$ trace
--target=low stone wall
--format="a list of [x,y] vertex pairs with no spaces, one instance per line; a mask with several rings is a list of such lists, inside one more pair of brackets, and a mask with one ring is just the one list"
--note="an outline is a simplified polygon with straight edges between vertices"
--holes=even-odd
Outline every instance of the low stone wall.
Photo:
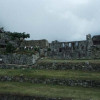
[[[33,62],[29,63],[25,65],[11,64],[0,64],[0,68],[3,69],[24,69],[22,68],[29,69],[40,69],[55,70],[76,70],[91,71],[98,71],[99,73],[100,69],[100,63],[88,63],[88,64],[84,62],[85,63],[43,63],[45,62],[38,63],[34,65],[32,65],[36,62],[33,63],[31,63]],[[36,61],[36,59],[34,60]]]
[[43,97],[29,96],[25,95],[27,96],[22,95],[18,95],[8,94],[0,94],[0,100],[75,100],[73,99],[67,98],[69,99],[65,98],[67,99],[57,98],[51,98]]
[[41,78],[35,78],[25,77],[21,75],[22,76],[0,76],[0,81],[4,81],[17,82],[27,82],[41,84],[39,83],[43,84],[47,84],[60,85],[71,86],[75,86],[90,87],[100,87],[100,81],[90,80],[83,80],[79,79],[81,80],[77,79],[63,79],[49,78],[39,77]]
[[27,65],[23,65],[11,64],[0,64],[0,69],[25,69],[23,68],[27,69],[31,69],[35,67]]
[[0,55],[0,59],[2,59],[2,63],[7,64],[12,64],[25,65],[30,65],[34,64],[39,57],[39,54],[33,55],[17,54],[9,54],[5,55]]
[[36,69],[46,69],[50,70],[48,69],[61,70],[66,70],[70,69],[75,70],[80,70],[93,71],[100,71],[100,63],[91,63],[87,62],[73,63],[70,62],[66,63],[68,62],[63,63],[59,63],[53,62],[55,63],[44,62],[40,62],[38,63],[37,64]]

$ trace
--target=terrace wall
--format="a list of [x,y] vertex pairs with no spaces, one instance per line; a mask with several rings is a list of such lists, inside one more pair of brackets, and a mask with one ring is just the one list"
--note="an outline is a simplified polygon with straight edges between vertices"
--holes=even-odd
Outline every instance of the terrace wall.
[[33,55],[17,54],[8,54],[6,55],[0,55],[0,59],[2,59],[2,62],[0,63],[7,64],[12,64],[25,65],[30,65],[34,64],[39,57],[39,54]]

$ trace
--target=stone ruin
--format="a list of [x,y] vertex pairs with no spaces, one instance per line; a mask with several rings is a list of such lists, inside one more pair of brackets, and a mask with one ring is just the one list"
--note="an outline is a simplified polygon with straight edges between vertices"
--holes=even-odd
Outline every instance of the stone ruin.
[[100,58],[100,35],[95,36],[91,37],[91,36],[89,33],[86,37],[86,40],[80,41],[76,41],[64,42],[60,42],[56,40],[51,42],[50,44],[47,40],[43,39],[45,40],[30,40],[26,41],[28,40],[23,41],[20,48],[23,49],[31,50],[36,47],[38,47],[40,51],[40,53],[39,51],[40,55],[42,55],[57,59],[91,59]]
[[85,57],[89,56],[90,53],[89,52],[91,46],[93,45],[91,35],[87,35],[87,40],[82,41],[78,41],[64,42],[54,41],[50,44],[51,52],[50,56],[57,58],[69,59],[73,59]]
[[48,57],[58,59],[99,59],[100,57],[100,35],[96,35],[92,37],[91,36],[90,34],[86,35],[86,40],[80,41],[76,41],[62,42],[56,41],[58,40],[52,41],[50,44],[46,39],[40,40],[23,40],[19,46],[18,43],[17,39],[12,41],[9,36],[9,33],[5,32],[4,33],[1,29],[0,32],[0,51],[4,51],[6,48],[7,43],[6,42],[8,41],[13,45],[17,48],[15,49],[19,48],[19,51],[28,50],[26,51],[34,50],[36,48],[40,49],[38,51],[40,58],[41,56],[46,57]]
[[96,56],[97,54],[99,59],[100,57],[100,35],[95,36],[91,37],[91,36],[89,33],[86,37],[86,40],[80,41],[63,42],[56,41],[58,40],[52,42],[50,45],[51,51],[48,55],[55,58],[64,59],[91,59],[95,58],[94,59],[98,57]]

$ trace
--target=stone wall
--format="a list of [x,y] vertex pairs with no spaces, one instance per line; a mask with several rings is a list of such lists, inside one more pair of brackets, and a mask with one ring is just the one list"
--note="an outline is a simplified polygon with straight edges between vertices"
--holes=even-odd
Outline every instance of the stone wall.
[[86,58],[88,56],[87,53],[87,48],[88,46],[87,41],[78,41],[66,42],[62,42],[54,41],[50,44],[51,52],[48,53],[49,56],[61,59],[73,59],[82,58]]
[[96,59],[100,59],[100,45],[95,45],[97,46],[92,46],[92,49],[91,47],[92,51],[91,50],[92,57],[90,58]]
[[76,63],[66,62],[62,63],[56,62],[58,63],[54,62],[38,62],[36,68],[37,69],[46,69],[50,70],[48,69],[61,70],[66,70],[70,69],[74,70],[78,70],[91,71],[100,71],[100,63],[96,63],[82,62]]
[[33,47],[45,48],[49,47],[49,44],[47,40],[43,39],[44,40],[30,40],[24,41],[21,43],[21,47],[26,47],[24,46],[29,47],[31,47],[35,48]]
[[23,95],[19,94],[20,95],[16,94],[15,95],[13,94],[0,94],[0,100],[75,100],[71,98],[62,99],[64,98],[53,98],[41,97],[31,96],[27,95]]
[[60,85],[71,86],[75,86],[90,87],[100,87],[100,81],[96,80],[87,80],[83,79],[85,80],[77,79],[64,79],[52,78],[38,77],[39,78],[33,77],[35,78],[30,77],[26,77],[22,75],[20,76],[0,76],[0,81],[4,81],[17,82],[27,82],[39,84],[41,83],[42,84],[47,84]]
[[32,69],[33,67],[29,65],[23,65],[11,64],[0,64],[0,69]]
[[39,57],[39,54],[33,55],[17,54],[9,54],[5,55],[0,55],[0,59],[2,59],[2,63],[5,64],[12,64],[25,65],[30,65],[34,64]]
[[24,69],[22,68],[29,69],[40,69],[55,70],[77,70],[90,71],[94,71],[99,72],[100,70],[100,63],[91,63],[87,62],[73,63],[68,62],[66,63],[67,62],[63,63],[58,63],[54,62],[52,63],[48,62],[44,63],[45,62],[40,62],[36,63],[33,67],[29,62],[29,65],[23,65],[9,64],[0,64],[0,68],[3,69]]

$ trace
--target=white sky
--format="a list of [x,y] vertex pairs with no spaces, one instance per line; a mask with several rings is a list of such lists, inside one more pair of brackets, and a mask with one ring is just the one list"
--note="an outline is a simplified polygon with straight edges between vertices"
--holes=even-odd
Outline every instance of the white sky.
[[31,39],[46,39],[50,41],[55,40],[64,41],[83,40],[85,39],[85,35],[90,33],[90,34],[94,35],[96,34],[100,34],[100,0],[0,0],[0,27],[4,27],[6,29],[4,30],[15,32],[13,31],[20,32],[25,32],[30,34],[31,36],[30,40]]

